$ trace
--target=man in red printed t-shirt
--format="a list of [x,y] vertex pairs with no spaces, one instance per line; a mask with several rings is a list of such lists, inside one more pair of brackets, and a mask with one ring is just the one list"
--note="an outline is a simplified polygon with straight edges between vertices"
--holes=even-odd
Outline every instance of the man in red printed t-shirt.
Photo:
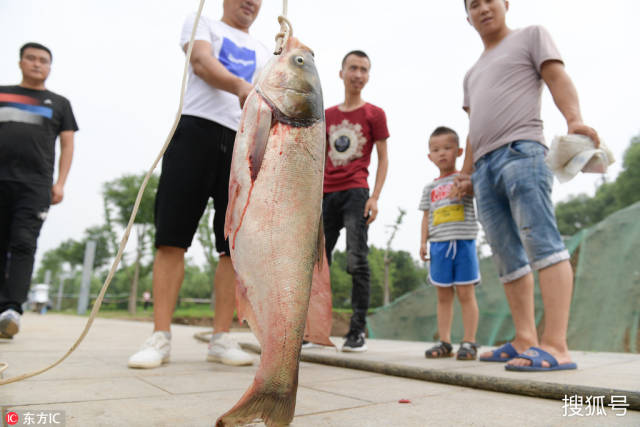
[[[352,290],[351,301],[353,313],[342,351],[360,352],[367,350],[365,339],[366,316],[369,305],[370,287],[370,271],[367,258],[368,250],[367,237],[368,225],[374,221],[378,212],[377,203],[385,180],[388,167],[387,142],[389,135],[384,110],[364,101],[360,93],[369,80],[370,60],[364,52],[357,50],[350,52],[344,57],[339,76],[344,81],[345,93],[345,102],[326,110],[327,152],[324,179],[323,213],[327,255],[329,262],[341,229],[346,227],[347,253],[347,271],[352,277]],[[369,196],[368,169],[374,144],[378,154],[378,165],[373,193]]]

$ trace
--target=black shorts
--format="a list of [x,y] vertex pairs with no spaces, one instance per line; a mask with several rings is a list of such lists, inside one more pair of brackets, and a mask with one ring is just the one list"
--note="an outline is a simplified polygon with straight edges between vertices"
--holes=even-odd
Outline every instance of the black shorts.
[[163,157],[162,168],[155,203],[156,246],[172,246],[186,249],[190,246],[209,199],[213,198],[215,211],[213,223],[217,251],[221,254],[229,254],[229,243],[224,237],[224,227],[228,198],[229,175],[236,132],[212,121],[194,116],[182,115],[175,133]]

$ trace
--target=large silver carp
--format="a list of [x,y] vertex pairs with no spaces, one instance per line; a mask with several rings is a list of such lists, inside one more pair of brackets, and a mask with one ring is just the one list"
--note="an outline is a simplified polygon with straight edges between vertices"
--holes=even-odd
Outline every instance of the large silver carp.
[[236,291],[239,318],[246,319],[261,345],[260,364],[252,385],[234,407],[217,420],[217,426],[238,425],[261,419],[269,426],[289,424],[294,414],[298,381],[299,359],[310,295],[314,268],[321,265],[324,252],[321,224],[321,217],[325,152],[325,126],[321,87],[312,51],[291,36],[281,53],[270,60],[246,101],[240,126],[236,137],[231,170],[225,232],[229,239],[232,260],[238,279]]

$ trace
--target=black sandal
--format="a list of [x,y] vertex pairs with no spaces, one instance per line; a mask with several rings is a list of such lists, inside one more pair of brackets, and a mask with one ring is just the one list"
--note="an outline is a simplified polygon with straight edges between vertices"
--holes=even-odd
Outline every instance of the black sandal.
[[459,349],[456,356],[457,360],[475,360],[477,356],[477,347],[475,343],[466,341],[462,341]]
[[453,356],[452,349],[453,349],[451,344],[440,340],[440,343],[430,348],[425,351],[425,358],[438,358],[451,357]]

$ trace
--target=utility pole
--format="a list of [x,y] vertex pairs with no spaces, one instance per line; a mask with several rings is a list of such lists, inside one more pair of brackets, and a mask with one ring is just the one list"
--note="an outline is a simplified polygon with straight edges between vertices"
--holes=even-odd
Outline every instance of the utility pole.
[[85,249],[83,272],[80,292],[78,302],[77,312],[81,315],[86,312],[89,300],[90,284],[96,248],[96,242],[88,239]]

